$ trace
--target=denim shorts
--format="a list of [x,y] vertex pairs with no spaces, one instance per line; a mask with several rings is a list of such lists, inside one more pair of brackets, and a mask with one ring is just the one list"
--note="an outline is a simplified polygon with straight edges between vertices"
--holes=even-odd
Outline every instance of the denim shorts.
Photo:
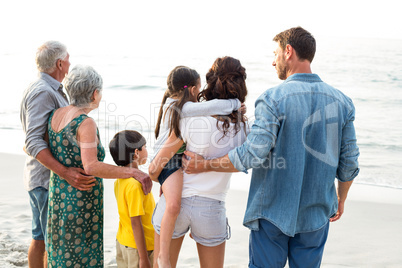
[[30,203],[32,211],[33,216],[32,221],[32,238],[35,240],[45,240],[46,234],[47,219],[48,205],[48,190],[42,187],[38,187],[28,192],[30,197]]
[[175,154],[169,161],[165,166],[162,171],[158,177],[158,180],[160,184],[161,186],[167,178],[172,174],[178,170],[182,167],[182,158],[183,154]]
[[[194,240],[201,245],[211,247],[218,246],[230,238],[230,228],[226,215],[225,202],[209,198],[198,196],[194,196],[190,197],[182,198],[181,203],[181,209],[176,221],[172,240],[184,236],[191,228],[191,233]],[[155,231],[160,235],[161,222],[166,206],[166,201],[164,195],[162,195],[154,211],[152,221]]]

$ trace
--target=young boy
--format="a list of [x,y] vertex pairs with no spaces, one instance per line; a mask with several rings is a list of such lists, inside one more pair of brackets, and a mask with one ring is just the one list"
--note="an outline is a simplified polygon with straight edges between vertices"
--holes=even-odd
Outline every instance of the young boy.
[[[127,179],[116,179],[114,186],[115,194],[118,206],[119,218],[119,227],[116,239],[116,260],[118,267],[152,267],[154,243],[154,230],[151,221],[152,216],[155,206],[155,202],[152,193],[144,195],[141,184],[133,178]],[[115,163],[120,166],[126,166],[136,168],[140,165],[145,164],[148,156],[145,138],[138,132],[129,130],[125,130],[117,133],[110,142],[109,149]]]

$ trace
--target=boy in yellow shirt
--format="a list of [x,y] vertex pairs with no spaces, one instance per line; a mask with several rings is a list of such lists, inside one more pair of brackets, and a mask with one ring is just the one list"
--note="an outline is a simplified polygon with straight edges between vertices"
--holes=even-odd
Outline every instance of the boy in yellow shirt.
[[[151,222],[155,204],[154,198],[152,194],[144,195],[141,184],[133,178],[127,179],[117,179],[114,185],[114,189],[118,207],[119,217],[119,226],[116,238],[116,261],[119,268],[124,267],[152,267],[153,260],[154,238],[154,230]],[[135,168],[146,163],[148,155],[145,138],[136,131],[126,130],[116,133],[109,145],[110,152],[115,163],[120,166],[127,166]]]

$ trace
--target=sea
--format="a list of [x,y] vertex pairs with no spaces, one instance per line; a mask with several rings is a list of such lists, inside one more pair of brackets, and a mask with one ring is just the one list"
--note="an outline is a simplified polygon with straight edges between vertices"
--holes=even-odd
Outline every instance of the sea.
[[[342,38],[328,37],[318,41],[316,56],[312,64],[312,71],[319,75],[321,79],[343,92],[352,99],[356,108],[355,126],[360,153],[359,162],[361,171],[355,183],[367,184],[402,189],[402,40],[357,38]],[[273,46],[264,43],[251,49],[227,50],[231,53],[200,51],[191,55],[177,53],[149,53],[134,51],[124,47],[118,51],[90,51],[80,52],[77,48],[70,50],[71,68],[76,64],[92,65],[102,76],[104,84],[102,101],[98,109],[89,114],[96,120],[99,129],[102,143],[106,146],[116,132],[126,129],[133,129],[142,133],[147,139],[147,147],[151,149],[155,141],[153,133],[162,97],[166,88],[166,78],[171,69],[178,65],[186,65],[198,71],[202,79],[202,88],[205,84],[205,75],[216,58],[222,56],[232,56],[239,59],[247,72],[247,85],[249,93],[246,101],[248,117],[251,123],[254,118],[254,102],[266,90],[280,83],[273,66]],[[20,104],[23,92],[37,76],[33,54],[14,52],[0,52],[0,83],[1,87],[0,100],[0,152],[19,155],[23,155],[24,136],[19,118]],[[26,193],[23,189],[22,177],[18,177],[18,182],[12,182],[7,178],[0,178],[1,183],[12,183],[18,194],[12,195],[6,191],[2,191],[6,197],[0,197],[0,267],[27,267],[26,257],[30,236],[30,210]],[[113,243],[116,219],[112,218],[109,229],[105,230],[105,267],[115,267]],[[250,175],[244,175],[243,179],[232,179],[231,189],[248,191]],[[105,212],[108,208],[116,210],[111,193],[105,200]],[[108,181],[105,185],[105,191],[112,191],[112,182]],[[107,155],[106,162],[112,163],[111,157]],[[8,206],[12,203],[15,210]]]

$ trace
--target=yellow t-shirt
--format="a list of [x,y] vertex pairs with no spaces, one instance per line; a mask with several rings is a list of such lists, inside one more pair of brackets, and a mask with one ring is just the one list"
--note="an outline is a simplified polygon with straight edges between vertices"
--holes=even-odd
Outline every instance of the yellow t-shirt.
[[155,202],[152,193],[144,195],[141,184],[133,178],[127,179],[117,179],[114,184],[114,189],[118,207],[119,217],[119,226],[116,238],[120,244],[133,248],[137,248],[131,224],[131,217],[141,216],[147,250],[149,251],[154,249],[154,229],[152,223],[152,216],[155,206]]

